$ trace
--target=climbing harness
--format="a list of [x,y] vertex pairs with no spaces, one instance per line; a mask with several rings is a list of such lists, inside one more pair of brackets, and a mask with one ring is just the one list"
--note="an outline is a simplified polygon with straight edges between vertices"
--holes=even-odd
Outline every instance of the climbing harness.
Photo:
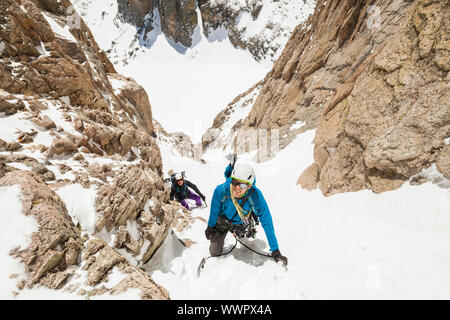
[[[236,209],[237,213],[243,222],[243,227],[240,225],[233,226],[235,230],[231,230],[230,232],[234,233],[241,238],[245,237],[250,238],[255,238],[257,232],[256,227],[259,223],[258,219],[254,212],[254,204],[250,196],[252,195],[253,189],[250,189],[247,193],[243,198],[241,205],[239,204],[237,200],[233,195],[231,188],[230,191],[230,197]],[[250,201],[251,205],[249,211],[244,210],[243,208],[247,201]],[[235,216],[233,216],[232,221]]]

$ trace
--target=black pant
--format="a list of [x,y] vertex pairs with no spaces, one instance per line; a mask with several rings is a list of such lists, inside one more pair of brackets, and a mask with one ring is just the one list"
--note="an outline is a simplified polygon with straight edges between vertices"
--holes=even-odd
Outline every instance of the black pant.
[[210,245],[209,249],[211,256],[218,256],[222,254],[225,239],[228,232],[229,231],[222,232],[224,233],[217,232],[213,234],[210,240]]
[[235,225],[231,224],[228,220],[220,216],[219,216],[217,220],[215,228],[216,232],[212,236],[210,240],[210,245],[209,249],[211,256],[218,256],[222,254],[224,243],[226,236],[229,231],[242,236],[245,231],[245,225]]
[[209,249],[211,256],[219,256],[222,252],[224,244],[224,241],[229,230],[230,230],[230,226],[229,222],[225,219],[223,217],[219,216],[217,220],[216,225],[214,228],[216,232],[213,234],[210,240],[210,245]]

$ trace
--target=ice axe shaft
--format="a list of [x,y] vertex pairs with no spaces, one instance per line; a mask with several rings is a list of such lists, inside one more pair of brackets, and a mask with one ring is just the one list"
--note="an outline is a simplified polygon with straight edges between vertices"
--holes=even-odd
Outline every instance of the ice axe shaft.
[[227,154],[225,158],[229,161],[231,166],[234,166],[238,158],[237,155],[238,154],[232,153],[228,154]]

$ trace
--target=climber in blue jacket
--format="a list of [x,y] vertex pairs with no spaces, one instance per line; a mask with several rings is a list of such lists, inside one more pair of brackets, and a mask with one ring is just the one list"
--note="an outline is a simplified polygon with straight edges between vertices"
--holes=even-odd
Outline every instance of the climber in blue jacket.
[[266,235],[272,255],[276,262],[281,261],[287,265],[287,258],[281,255],[275,233],[271,213],[262,193],[255,185],[255,174],[253,168],[247,164],[234,165],[237,158],[235,156],[228,166],[225,171],[226,182],[217,186],[213,194],[210,210],[210,216],[208,222],[208,226],[205,232],[206,238],[211,241],[210,250],[211,256],[219,256],[222,252],[225,238],[228,231],[232,232],[238,236],[254,237],[255,230],[253,224],[261,223]]

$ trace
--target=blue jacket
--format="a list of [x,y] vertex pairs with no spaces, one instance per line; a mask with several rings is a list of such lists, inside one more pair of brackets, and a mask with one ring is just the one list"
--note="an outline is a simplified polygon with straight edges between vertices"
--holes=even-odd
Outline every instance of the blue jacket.
[[[234,224],[244,224],[238,214],[230,196],[231,173],[233,168],[230,164],[225,171],[226,182],[216,187],[212,199],[210,209],[210,215],[208,223],[208,226],[213,227],[215,226],[219,216],[225,217]],[[243,209],[249,211],[252,207],[254,212],[259,219],[265,232],[271,251],[279,249],[273,225],[271,214],[267,204],[261,191],[253,184],[251,188],[254,189],[248,200],[245,204]],[[238,200],[240,205],[243,202]]]

